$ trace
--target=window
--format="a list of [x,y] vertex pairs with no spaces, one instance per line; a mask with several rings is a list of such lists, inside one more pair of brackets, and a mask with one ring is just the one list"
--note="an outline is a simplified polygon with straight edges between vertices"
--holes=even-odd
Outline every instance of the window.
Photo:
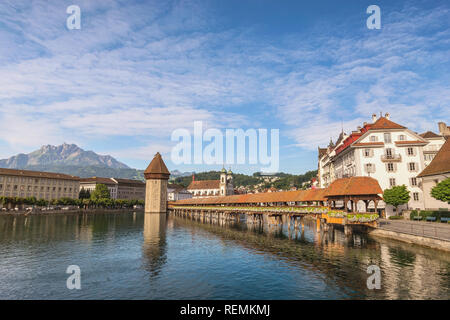
[[417,178],[414,177],[410,179],[410,182],[411,186],[417,186]]
[[394,172],[394,164],[392,163],[387,163],[387,171],[390,172]]
[[364,152],[364,156],[366,157],[370,157],[372,156],[372,152],[371,151],[373,150],[369,149],[365,149]]
[[412,162],[408,163],[409,172],[410,171],[416,171],[416,163]]
[[3,184],[0,184],[0,190],[4,189],[3,188]]
[[405,135],[399,135],[399,137],[398,137],[400,141],[405,141],[405,137],[406,139]]
[[416,153],[414,153],[414,149],[413,147],[409,147],[408,146],[407,151],[408,156],[412,156]]
[[414,202],[415,201],[419,201],[419,193],[418,192],[414,192],[413,195]]
[[371,137],[370,135],[370,140],[371,142],[375,142],[379,139],[376,138],[378,137],[373,135]]
[[387,143],[391,143],[391,134],[389,133],[384,133],[384,142]]
[[389,181],[391,187],[392,187],[396,186],[396,182],[395,178],[390,178]]
[[374,173],[375,171],[375,165],[371,163],[369,163],[365,165],[366,169],[366,172],[369,173]]
[[393,158],[392,153],[392,149],[390,148],[386,148],[388,149],[385,149],[386,158],[391,159]]

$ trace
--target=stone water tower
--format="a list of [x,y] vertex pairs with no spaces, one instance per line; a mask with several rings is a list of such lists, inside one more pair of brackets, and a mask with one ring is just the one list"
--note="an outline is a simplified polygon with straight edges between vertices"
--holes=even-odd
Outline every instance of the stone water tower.
[[154,157],[147,168],[144,172],[144,174],[146,181],[145,212],[148,213],[167,213],[167,186],[170,173],[165,164],[159,152],[154,156]]

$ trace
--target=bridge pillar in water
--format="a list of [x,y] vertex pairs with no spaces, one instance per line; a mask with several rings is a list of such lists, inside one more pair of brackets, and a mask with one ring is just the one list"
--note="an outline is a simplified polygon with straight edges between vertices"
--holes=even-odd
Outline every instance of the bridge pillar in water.
[[352,227],[352,226],[347,224],[345,225],[344,226],[344,234],[347,236],[351,236],[353,232]]
[[317,227],[316,228],[317,232],[320,232],[321,226],[320,225],[321,223],[320,218],[317,218],[316,221]]
[[161,156],[158,151],[154,157],[147,168],[144,172],[144,174],[146,181],[145,206],[145,213],[167,213],[167,186],[170,173],[165,164]]

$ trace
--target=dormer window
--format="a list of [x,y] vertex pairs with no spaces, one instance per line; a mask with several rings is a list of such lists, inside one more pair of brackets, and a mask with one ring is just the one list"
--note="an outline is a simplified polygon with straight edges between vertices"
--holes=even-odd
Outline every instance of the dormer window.
[[399,135],[399,137],[398,137],[400,141],[405,141],[406,140],[406,136],[404,135]]
[[371,136],[370,137],[370,141],[372,142],[376,142],[378,140],[377,137],[378,136],[373,135]]

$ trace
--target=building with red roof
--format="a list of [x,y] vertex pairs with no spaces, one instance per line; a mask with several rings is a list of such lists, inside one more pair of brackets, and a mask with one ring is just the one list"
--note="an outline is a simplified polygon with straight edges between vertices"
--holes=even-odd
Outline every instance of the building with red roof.
[[[410,130],[405,126],[391,120],[388,112],[384,116],[373,114],[371,123],[366,122],[348,135],[342,132],[339,137],[337,142],[333,147],[319,148],[318,175],[318,187],[325,188],[329,186],[338,179],[353,177],[371,177],[376,179],[383,190],[400,185],[406,185],[411,193],[411,201],[401,209],[409,208],[424,209],[423,192],[420,186],[420,178],[416,176],[429,164],[445,140],[443,136],[429,132],[420,135]],[[387,206],[381,201],[378,207],[386,209],[387,216],[393,214],[393,207]]]

